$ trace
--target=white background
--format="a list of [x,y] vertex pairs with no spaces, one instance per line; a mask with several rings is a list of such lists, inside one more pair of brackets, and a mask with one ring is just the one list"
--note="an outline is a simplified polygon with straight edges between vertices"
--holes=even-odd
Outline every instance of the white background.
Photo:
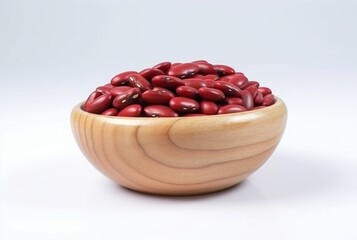
[[[357,239],[357,157],[356,153],[357,119],[357,2],[353,0],[231,1],[173,1],[67,0],[59,1],[37,0],[0,0],[0,240],[25,239],[266,239]],[[288,124],[283,138],[275,153],[263,167],[237,187],[219,193],[192,197],[162,197],[140,194],[121,188],[100,174],[88,163],[75,144],[70,128],[69,117],[72,107],[85,99],[96,86],[107,83],[114,74],[126,70],[140,70],[165,60],[181,62],[205,58],[213,63],[228,64],[264,85],[272,88],[275,94],[285,101],[289,110]]]

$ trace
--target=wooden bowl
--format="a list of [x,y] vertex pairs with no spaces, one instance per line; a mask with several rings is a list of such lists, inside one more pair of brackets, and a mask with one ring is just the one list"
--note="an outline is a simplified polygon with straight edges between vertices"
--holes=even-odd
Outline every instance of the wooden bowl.
[[71,123],[74,136],[82,152],[93,165],[106,176],[123,186],[137,191],[154,194],[173,195],[190,195],[208,193],[228,188],[242,181],[260,167],[270,156],[277,146],[283,134],[287,118],[287,109],[283,101],[277,97],[276,103],[269,107],[240,113],[192,117],[156,118],[134,117],[111,117],[88,113],[81,109],[82,103],[74,107],[71,116]]

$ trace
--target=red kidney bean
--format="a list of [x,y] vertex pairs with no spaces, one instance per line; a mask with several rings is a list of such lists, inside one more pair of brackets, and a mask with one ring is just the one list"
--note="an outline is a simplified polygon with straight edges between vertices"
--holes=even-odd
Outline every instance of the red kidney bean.
[[249,81],[247,77],[241,72],[237,72],[230,66],[218,64],[214,65],[204,60],[198,60],[190,63],[179,63],[163,62],[156,65],[151,68],[144,69],[139,73],[135,71],[128,71],[118,74],[111,79],[110,83],[97,87],[95,91],[90,95],[82,107],[85,111],[108,116],[127,116],[136,117],[141,116],[162,117],[193,116],[198,116],[228,113],[244,111],[266,107],[274,104],[276,100],[270,88],[260,86],[258,81]]
[[111,88],[114,87],[111,83],[108,83],[104,85],[103,86]]
[[216,70],[214,66],[211,64],[207,62],[201,61],[194,61],[196,62],[192,62],[197,65],[199,69],[198,73],[203,74],[201,75],[216,74]]
[[220,79],[219,76],[218,76],[214,74],[210,74],[200,77],[201,79],[206,80],[212,80],[216,81]]
[[176,94],[179,96],[184,97],[191,98],[193,99],[198,97],[198,90],[195,88],[188,86],[181,86],[176,89]]
[[132,104],[122,109],[117,115],[117,116],[132,117],[137,117],[141,115],[142,111],[142,106],[139,104]]
[[227,81],[235,85],[241,89],[243,89],[246,85],[248,83],[248,79],[242,74],[235,74],[231,75],[221,78],[222,81]]
[[259,83],[256,81],[248,81],[244,88],[245,89],[251,86],[256,86],[254,87],[259,88]]
[[200,102],[200,109],[203,114],[208,115],[212,115],[217,114],[218,110],[218,107],[216,103],[212,101],[208,101],[204,100]]
[[242,105],[243,103],[243,102],[242,98],[238,97],[229,97],[225,99],[227,100],[226,101],[228,105]]
[[117,116],[118,112],[118,109],[114,108],[110,108],[101,113],[101,115],[110,116]]
[[169,104],[169,102],[174,96],[175,98],[175,94],[168,90],[164,88],[154,87],[156,88],[151,89],[146,91],[141,94],[141,99],[147,103],[153,105],[162,104],[167,105],[165,104]]
[[135,71],[128,71],[118,74],[111,79],[111,84],[114,86],[126,85],[129,84],[129,76],[132,74],[137,74],[137,72]]
[[198,102],[190,98],[180,97],[175,97],[170,100],[169,104],[172,109],[179,112],[186,113],[194,112],[198,110],[199,108],[200,107]]
[[174,65],[173,64],[168,72],[168,75],[174,76],[178,77],[182,79],[191,77],[197,73],[198,73],[199,69],[199,68],[196,64],[192,63],[181,63],[183,64]]
[[112,96],[115,97],[118,95],[119,95],[127,91],[133,87],[127,86],[120,86],[118,87],[114,87],[109,91]]
[[271,89],[270,89],[266,87],[260,87],[259,86],[258,91],[262,93],[263,95],[264,96],[268,94],[271,94],[272,93]]
[[138,74],[132,74],[128,77],[130,86],[139,88],[142,92],[152,88],[150,82],[140,75]]
[[263,104],[263,101],[264,97],[262,93],[258,91],[257,92],[257,93],[255,97],[254,98],[254,102],[255,106],[259,106]]
[[140,97],[141,93],[140,89],[135,87],[134,87],[116,96],[113,101],[113,106],[119,109],[121,109],[133,103]]
[[248,110],[244,107],[240,105],[226,105],[219,108],[218,113],[219,114],[221,114],[234,113],[247,111]]
[[110,107],[112,101],[112,97],[110,93],[103,94],[97,91],[96,91],[92,93],[87,100],[84,106],[84,110],[88,112],[93,113],[99,114],[103,112]]
[[202,87],[207,87],[207,85],[205,81],[205,80],[198,78],[188,78],[190,79],[185,79],[184,82],[186,86],[188,86],[198,89]]
[[184,81],[179,78],[172,76],[162,75],[158,75],[154,77],[151,82],[152,82],[153,86],[165,88],[171,89],[175,89],[180,86],[184,86],[185,85]]
[[165,73],[163,74],[167,74],[171,66],[171,62],[164,62],[160,63],[152,67],[160,70],[163,72]]
[[200,74],[196,74],[191,77],[192,78],[201,78],[205,75]]
[[235,85],[229,82],[221,81],[215,81],[214,86],[214,88],[221,90],[226,96],[231,97],[240,97],[240,93],[241,89]]
[[250,110],[254,108],[254,101],[252,96],[249,91],[245,90],[243,90],[240,92],[243,103],[242,105],[248,110]]
[[88,98],[87,97],[86,104],[87,102],[91,102],[93,101],[100,96],[104,94],[103,93],[99,91],[95,90],[97,91],[92,92]]
[[105,86],[100,86],[96,88],[96,91],[101,93],[102,94],[110,93],[110,88],[109,88]]
[[223,76],[230,75],[235,73],[235,70],[233,68],[226,65],[222,65],[221,64],[217,65],[213,65],[216,71],[217,75],[221,77]]
[[254,85],[252,85],[250,86],[245,88],[245,90],[249,91],[253,98],[255,98],[255,97],[257,93],[258,88]]
[[192,61],[192,63],[200,63],[201,62],[208,63],[208,61],[206,60],[201,59],[199,60]]
[[235,85],[241,89],[244,89],[245,88],[248,81],[249,80],[242,79],[244,78],[240,79],[236,78],[238,79],[233,79],[229,81],[231,83]]
[[248,81],[247,77],[245,77],[245,75],[243,73],[237,72],[236,73],[229,75],[224,76],[219,79],[222,81],[227,81],[227,82],[234,79],[246,79]]
[[179,115],[179,114],[169,107],[161,105],[149,105],[144,108],[144,112],[145,116],[150,117],[178,117]]
[[151,81],[153,77],[157,76],[158,75],[162,75],[166,74],[161,70],[156,68],[148,68],[143,70],[138,74],[140,75],[149,81]]
[[198,89],[198,93],[203,100],[214,101],[220,101],[224,99],[225,97],[224,93],[220,90],[215,88],[202,87]]
[[204,79],[203,81],[206,83],[207,87],[214,88],[215,82],[217,82],[211,79]]
[[106,84],[102,86],[100,86],[96,88],[96,91],[100,92],[104,94],[105,93],[109,93],[110,91],[114,86],[113,86],[109,83],[110,84]]
[[262,106],[269,106],[273,104],[274,102],[275,104],[275,98],[273,94],[267,94],[266,96],[265,94],[263,101]]
[[171,68],[182,64],[183,63],[177,62],[176,63],[172,63],[171,66]]

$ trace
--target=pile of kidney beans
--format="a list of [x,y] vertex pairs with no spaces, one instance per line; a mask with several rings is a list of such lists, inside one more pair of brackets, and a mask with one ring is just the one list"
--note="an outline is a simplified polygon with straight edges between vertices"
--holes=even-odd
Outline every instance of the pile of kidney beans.
[[232,67],[225,65],[215,65],[203,60],[200,60],[188,63],[179,63],[163,62],[139,72],[133,71],[128,71],[120,73],[113,77],[109,83],[98,87],[88,98],[83,106],[83,110],[92,113],[110,116],[143,117],[166,117],[195,116],[234,113],[252,110],[269,106],[275,103],[275,98],[270,89],[266,87],[261,87],[257,81],[250,81],[243,73],[235,71]]

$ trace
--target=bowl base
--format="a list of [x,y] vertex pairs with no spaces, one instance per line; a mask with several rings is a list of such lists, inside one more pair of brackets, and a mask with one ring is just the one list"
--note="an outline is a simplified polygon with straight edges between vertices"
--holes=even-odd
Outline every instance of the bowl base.
[[138,189],[136,188],[124,186],[120,184],[118,184],[119,186],[131,191],[142,194],[145,194],[159,196],[195,196],[209,194],[226,191],[227,190],[236,186],[244,182],[245,178],[244,178],[236,182],[229,184],[219,186],[215,186],[204,188],[196,189],[176,190],[178,189],[166,190]]

